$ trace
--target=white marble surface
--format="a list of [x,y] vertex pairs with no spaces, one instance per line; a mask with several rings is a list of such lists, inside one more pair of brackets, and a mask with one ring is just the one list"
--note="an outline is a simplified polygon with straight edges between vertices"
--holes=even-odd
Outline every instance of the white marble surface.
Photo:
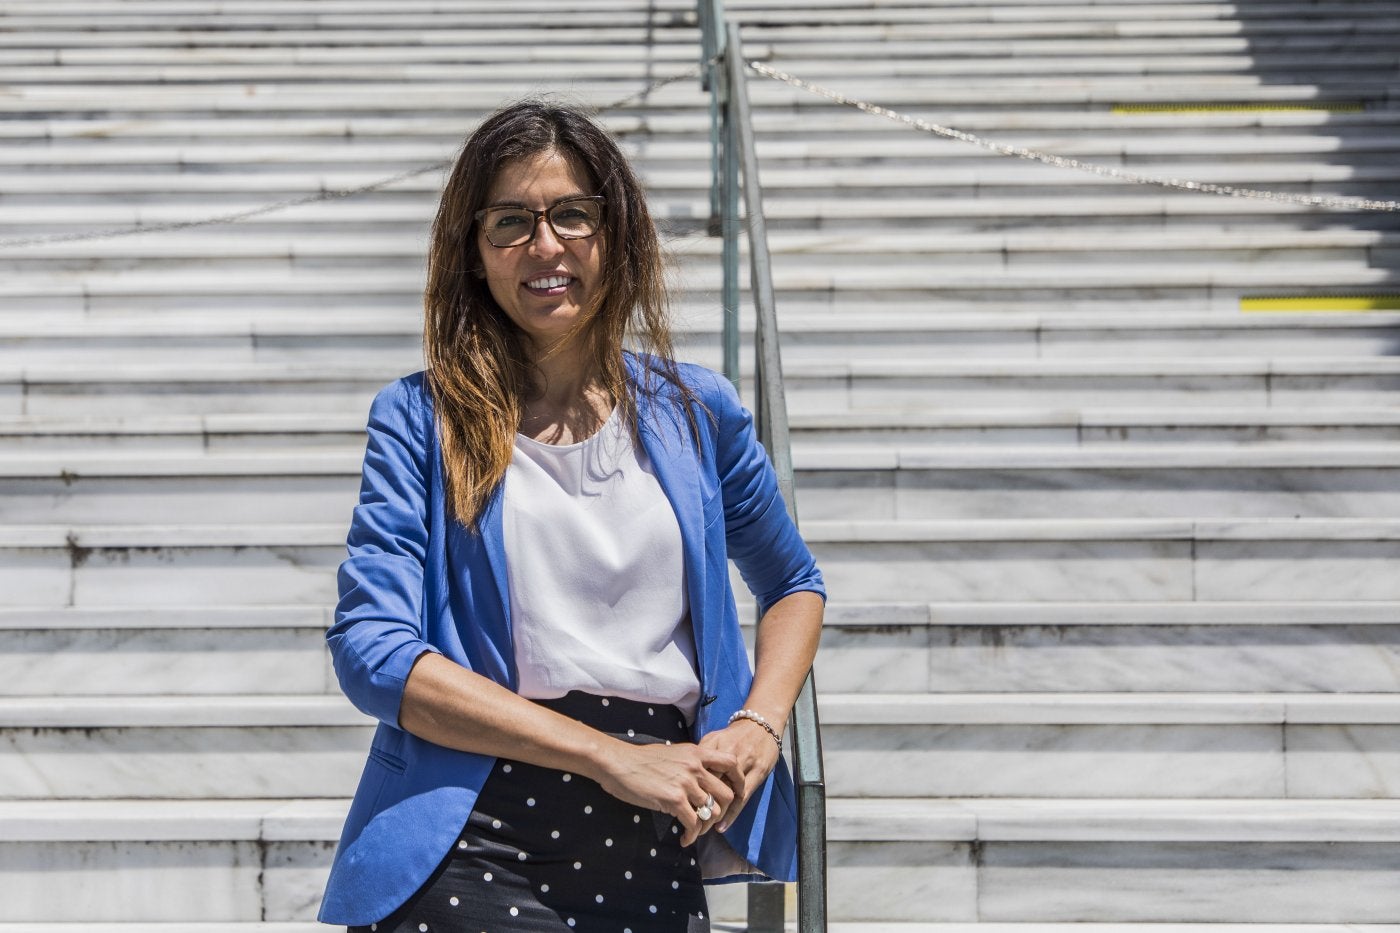
[[0,479],[0,520],[18,523],[141,523],[176,524],[197,515],[200,522],[211,523],[304,522],[329,523],[342,520],[347,526],[357,499],[359,480],[357,476],[200,477],[156,476],[141,478],[79,477],[68,482],[58,479]]
[[895,797],[1281,797],[1285,792],[1282,728],[1275,726],[1053,725],[825,726],[823,740],[828,791],[840,796]]
[[1359,405],[1381,407],[1393,406],[1400,383],[1400,378],[1392,374],[1290,374],[1275,374],[1271,379],[1269,393],[1270,404],[1274,406]]
[[1088,843],[992,844],[983,845],[979,877],[979,919],[991,921],[1186,922],[1296,923],[1307,922],[1386,923],[1400,915],[1400,887],[1393,882],[1400,867],[1400,851],[1393,845],[1357,844],[1320,845],[1279,843],[1252,846],[1224,843],[1161,843],[1149,845]]
[[1190,358],[1202,355],[1237,356],[1241,351],[1275,356],[1316,356],[1323,352],[1348,356],[1383,356],[1391,352],[1394,345],[1392,328],[1382,326],[1342,331],[1317,331],[1296,327],[1238,333],[1228,330],[1211,328],[1203,325],[1187,330],[1162,330],[1143,334],[1137,339],[1123,339],[1123,335],[1109,331],[1062,331],[1047,329],[1040,334],[1039,350],[1045,358],[1095,357],[1102,354],[1110,342],[1116,356],[1154,358],[1169,356]]
[[[868,725],[897,727],[941,725],[972,726],[1032,725],[1277,725],[1286,722],[1294,699],[1304,711],[1306,695],[1278,695],[1235,693],[1011,693],[972,692],[953,694],[923,693],[835,693],[824,690],[817,700],[824,725],[853,727]],[[1328,710],[1314,709],[1312,722],[1350,722],[1350,710],[1359,707],[1368,717],[1387,712],[1392,723],[1400,716],[1400,701],[1388,696],[1364,695]],[[20,716],[35,716],[28,703],[0,703],[0,722],[4,722],[6,707],[18,706]],[[79,700],[63,704],[84,707],[82,717],[92,716],[91,703]]]
[[324,727],[340,728],[373,725],[375,720],[353,707],[347,699],[337,693],[321,695],[233,695],[90,697],[16,697],[0,699],[0,726],[9,728],[92,729],[117,728],[210,728],[233,727],[269,728]]
[[273,414],[290,410],[337,413],[349,410],[366,411],[378,385],[314,381],[288,386],[255,383],[228,385],[213,383],[192,382],[137,385],[98,382],[42,383],[29,387],[25,399],[25,413],[46,418],[105,416],[264,412]]
[[245,799],[353,795],[373,730],[367,726],[348,728],[317,726],[297,728],[106,728],[100,729],[0,728],[0,784],[8,798],[19,799],[156,797],[166,799]]
[[967,844],[932,842],[895,842],[863,843],[839,842],[830,844],[828,856],[830,879],[828,894],[829,916],[846,920],[872,919],[898,921],[979,920],[977,869],[971,847]]
[[0,921],[69,921],[118,919],[168,921],[197,919],[255,921],[261,918],[262,906],[258,882],[262,864],[255,842],[173,842],[151,845],[138,841],[33,843],[0,842],[0,876],[6,879],[4,899],[0,899]]
[[329,657],[322,632],[317,629],[154,629],[25,630],[5,632],[0,639],[0,696],[106,696],[164,694],[318,694],[334,688],[334,681],[327,678]]
[[68,554],[53,547],[0,546],[0,592],[5,594],[5,601],[11,605],[62,607],[70,602],[72,585],[71,562]]
[[1306,600],[1388,600],[1400,597],[1400,575],[1393,572],[1400,555],[1400,542],[1393,540],[1320,540],[1248,541],[1203,540],[1197,544],[1195,564],[1195,598],[1214,600],[1287,599]]
[[0,631],[79,631],[108,629],[134,631],[144,630],[217,630],[250,629],[289,630],[301,629],[322,633],[333,620],[333,607],[313,605],[270,605],[251,609],[239,605],[210,606],[197,603],[183,606],[145,607],[50,607],[0,606]]
[[991,691],[1241,691],[1400,692],[1400,627],[1385,625],[1015,625],[929,628],[929,690],[940,692]]
[[210,547],[103,548],[92,551],[73,573],[72,604],[80,606],[187,605],[202,601],[218,604],[333,604],[336,598],[335,569],[344,558],[344,546],[254,545],[242,548]]
[[975,815],[979,838],[996,841],[1121,842],[1147,843],[1217,841],[1221,842],[1394,843],[1400,840],[1400,801],[1389,800],[1167,799],[1015,799],[963,800],[956,805]]
[[[958,408],[1023,406],[1027,398],[1035,398],[1039,404],[1061,407],[1101,405],[1108,394],[1120,405],[1169,405],[1179,407],[1218,405],[1253,405],[1262,407],[1267,404],[1266,380],[1264,374],[1225,374],[1119,375],[1115,377],[1059,375],[1041,378],[1008,372],[984,377],[927,375],[880,378],[869,373],[851,377],[849,408],[860,411],[925,410],[932,406]],[[1363,404],[1380,404],[1372,399]]]
[[1288,750],[1286,758],[1289,794],[1298,797],[1351,797],[1384,798],[1400,797],[1400,725],[1290,725],[1287,730]]
[[798,469],[795,478],[799,513],[804,520],[891,519],[902,517],[896,504],[897,473],[892,469],[870,469],[859,471],[823,469]]
[[[1074,518],[1088,516],[1141,517],[1194,517],[1206,515],[1228,515],[1240,518],[1291,518],[1295,516],[1361,518],[1400,513],[1400,500],[1392,470],[1333,467],[1322,469],[1201,468],[1177,469],[1161,464],[1151,467],[1125,468],[939,470],[903,469],[898,472],[893,514],[900,519],[975,519],[1006,516],[1025,518]],[[872,496],[872,513],[839,515],[834,510],[845,502],[836,498],[817,517],[881,518],[888,507],[884,491]],[[870,489],[885,478],[873,472],[865,478],[852,477],[848,482]],[[806,478],[799,475],[799,490]]]
[[263,873],[261,877],[263,917],[275,921],[315,920],[335,850],[334,841],[285,841],[272,843],[265,848]]
[[[835,411],[847,411],[851,409],[849,378],[843,374],[822,375],[809,372],[796,379],[791,379],[785,374],[784,381],[785,399],[790,415],[818,414]],[[746,377],[741,384],[744,399],[752,399],[752,380]]]
[[915,692],[929,689],[930,631],[926,626],[834,627],[824,626],[814,668],[821,691],[854,691]]
[[1192,598],[1191,547],[1188,541],[1108,541],[841,543],[809,540],[825,577],[828,591],[845,599],[993,600],[1186,599]]

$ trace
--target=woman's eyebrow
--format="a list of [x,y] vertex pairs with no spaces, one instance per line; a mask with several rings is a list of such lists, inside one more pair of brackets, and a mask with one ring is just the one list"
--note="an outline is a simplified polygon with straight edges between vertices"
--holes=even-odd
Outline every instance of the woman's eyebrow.
[[[502,200],[487,204],[486,208],[508,208],[531,209],[527,205],[520,201],[516,200]],[[557,198],[547,206],[551,207],[567,201],[587,198],[590,196],[582,193],[570,193]]]

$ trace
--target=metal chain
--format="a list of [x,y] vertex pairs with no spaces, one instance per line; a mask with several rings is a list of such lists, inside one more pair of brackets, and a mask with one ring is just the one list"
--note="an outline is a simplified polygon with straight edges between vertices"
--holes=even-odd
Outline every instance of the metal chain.
[[1331,209],[1400,212],[1400,201],[1386,201],[1355,197],[1305,195],[1145,175],[1020,147],[997,143],[977,135],[934,123],[862,100],[852,98],[757,61],[748,60],[746,65],[758,74],[864,112],[888,118],[922,131],[957,140],[1003,155],[1093,174],[1126,182],[1207,194],[1301,204],[1307,206]]
[[[0,248],[18,247],[41,244],[120,238],[135,235],[179,230],[232,223],[301,205],[343,199],[382,189],[401,181],[450,167],[454,161],[449,159],[413,168],[363,185],[338,189],[323,189],[317,192],[268,203],[252,208],[190,220],[151,224],[141,224],[131,227],[35,235],[28,237],[0,240]],[[590,108],[591,113],[596,114],[625,107],[668,85],[699,76],[702,66],[698,65],[681,72],[656,80],[640,90],[611,102]]]

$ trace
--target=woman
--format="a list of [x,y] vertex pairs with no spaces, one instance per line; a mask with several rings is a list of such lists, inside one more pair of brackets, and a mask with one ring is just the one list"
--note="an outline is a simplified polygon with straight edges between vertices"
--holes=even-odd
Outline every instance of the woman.
[[[702,879],[794,878],[795,794],[780,754],[782,728],[815,652],[824,597],[820,574],[787,515],[750,418],[723,377],[670,360],[660,253],[640,185],[611,138],[576,110],[530,101],[498,111],[469,138],[448,181],[434,225],[426,299],[426,371],[385,387],[371,407],[361,492],[339,578],[341,598],[328,640],[341,686],[355,705],[380,721],[332,868],[319,919],[372,931],[707,930]],[[751,675],[728,582],[727,557],[735,561],[763,611]],[[627,332],[635,333],[645,353],[622,350]]]

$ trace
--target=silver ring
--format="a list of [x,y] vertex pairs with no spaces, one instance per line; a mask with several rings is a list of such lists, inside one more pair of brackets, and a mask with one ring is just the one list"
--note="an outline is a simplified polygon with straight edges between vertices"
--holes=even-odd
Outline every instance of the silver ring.
[[710,820],[713,814],[711,808],[707,805],[696,808],[695,812],[699,820],[703,822]]

